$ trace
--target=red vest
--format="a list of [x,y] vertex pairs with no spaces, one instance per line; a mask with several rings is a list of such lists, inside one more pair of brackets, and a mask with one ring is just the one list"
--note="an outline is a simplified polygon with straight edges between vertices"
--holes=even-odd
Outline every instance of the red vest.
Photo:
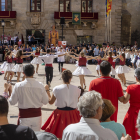
[[9,57],[7,57],[7,61],[8,63],[12,63],[12,58],[9,59]]
[[124,61],[120,60],[120,65],[125,65],[125,59]]
[[23,59],[22,59],[19,57],[17,58],[16,59],[17,64],[22,64],[23,63]]
[[40,54],[40,52],[37,52],[34,54],[39,56]]
[[79,60],[79,66],[86,66],[87,60],[85,57],[80,57]]

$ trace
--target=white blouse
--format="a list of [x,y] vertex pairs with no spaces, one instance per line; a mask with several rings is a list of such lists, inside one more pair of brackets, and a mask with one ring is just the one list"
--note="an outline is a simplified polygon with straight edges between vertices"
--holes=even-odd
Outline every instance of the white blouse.
[[60,108],[69,107],[73,108],[77,108],[78,99],[80,96],[81,90],[77,87],[73,85],[69,84],[70,85],[64,84],[54,87],[53,92],[53,93],[56,98],[55,105]]

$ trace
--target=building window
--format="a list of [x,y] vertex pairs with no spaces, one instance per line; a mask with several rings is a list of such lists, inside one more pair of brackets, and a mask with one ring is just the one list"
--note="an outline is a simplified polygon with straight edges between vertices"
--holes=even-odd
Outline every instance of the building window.
[[91,13],[92,11],[92,0],[81,0],[81,12],[86,13]]
[[59,11],[62,12],[70,12],[70,0],[59,0]]
[[0,0],[0,11],[12,11],[12,0]]
[[30,11],[33,12],[41,12],[41,0],[30,0]]

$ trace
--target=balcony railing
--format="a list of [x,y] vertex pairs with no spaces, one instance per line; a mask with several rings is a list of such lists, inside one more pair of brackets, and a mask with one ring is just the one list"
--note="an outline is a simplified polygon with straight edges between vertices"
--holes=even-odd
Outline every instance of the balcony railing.
[[[54,12],[54,19],[60,19],[60,17],[65,17],[65,19],[72,19],[72,12]],[[81,13],[81,19],[85,19],[98,20],[98,13]]]
[[16,18],[16,11],[0,11],[0,18],[4,18],[2,19],[7,18]]

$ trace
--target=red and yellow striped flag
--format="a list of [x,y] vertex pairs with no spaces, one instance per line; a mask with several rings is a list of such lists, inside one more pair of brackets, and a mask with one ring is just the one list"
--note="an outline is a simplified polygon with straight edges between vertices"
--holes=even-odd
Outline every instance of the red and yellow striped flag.
[[107,14],[106,12],[107,16],[108,16],[111,10],[112,6],[112,0],[107,0]]

